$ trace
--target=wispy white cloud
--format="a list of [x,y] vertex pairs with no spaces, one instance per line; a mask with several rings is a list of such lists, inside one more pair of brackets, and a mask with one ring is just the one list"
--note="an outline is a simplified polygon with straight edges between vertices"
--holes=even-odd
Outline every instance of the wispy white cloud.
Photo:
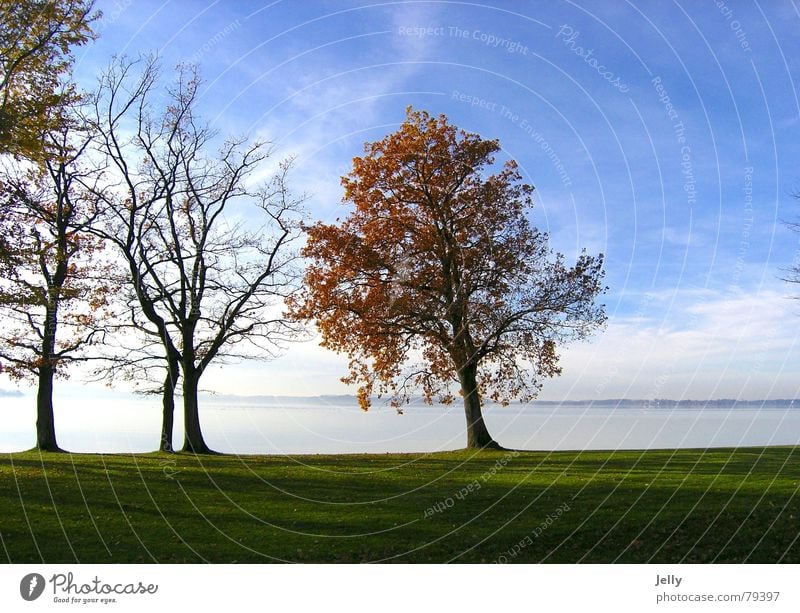
[[[788,374],[800,374],[800,333],[796,325],[800,315],[798,305],[778,289],[769,289],[753,294],[742,292],[733,294],[702,290],[688,290],[676,293],[662,292],[652,295],[645,311],[630,317],[614,317],[606,329],[589,343],[574,345],[564,350],[562,358],[563,376],[544,385],[543,398],[606,398],[611,397],[652,398],[663,397],[682,398],[733,397],[752,398],[793,396],[800,388],[800,380]],[[662,314],[656,312],[669,303],[672,307]]]

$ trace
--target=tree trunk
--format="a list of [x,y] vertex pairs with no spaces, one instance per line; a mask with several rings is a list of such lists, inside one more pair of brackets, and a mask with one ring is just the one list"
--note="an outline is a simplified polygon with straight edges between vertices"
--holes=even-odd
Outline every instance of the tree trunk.
[[179,376],[179,364],[177,360],[168,359],[168,363],[167,374],[164,382],[162,404],[163,408],[162,415],[162,431],[160,445],[160,451],[170,453],[174,452],[173,445],[174,411],[175,407],[174,398],[174,394]]
[[36,424],[37,436],[37,449],[44,451],[61,451],[57,443],[55,429],[53,404],[52,400],[54,371],[51,365],[44,365],[39,368],[37,398],[37,420]]
[[468,364],[458,371],[464,403],[467,425],[467,449],[503,449],[500,445],[494,440],[488,431],[483,418],[481,408],[481,401],[477,384],[477,365]]
[[44,320],[41,350],[41,364],[38,369],[37,410],[37,420],[36,424],[37,436],[37,449],[44,451],[61,451],[58,446],[56,437],[52,396],[55,367],[53,363],[53,357],[57,327],[57,302],[50,298],[55,304],[47,307]]
[[214,452],[204,442],[199,420],[198,388],[199,376],[193,365],[184,364],[183,371],[183,396],[185,431],[183,450],[198,454],[209,454]]

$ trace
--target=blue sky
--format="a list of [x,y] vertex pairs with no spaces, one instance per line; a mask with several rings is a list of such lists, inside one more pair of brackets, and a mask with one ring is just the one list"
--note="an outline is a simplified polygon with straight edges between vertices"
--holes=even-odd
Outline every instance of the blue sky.
[[[541,398],[794,397],[800,388],[799,307],[789,296],[800,291],[780,280],[781,271],[798,257],[800,242],[780,221],[799,217],[800,203],[791,194],[800,188],[800,106],[795,82],[800,83],[800,10],[791,2],[700,1],[694,2],[215,2],[99,1],[104,14],[98,42],[77,52],[76,78],[88,88],[113,53],[159,52],[166,70],[179,61],[198,61],[204,78],[202,107],[206,117],[224,133],[247,134],[274,142],[277,158],[297,156],[292,182],[297,192],[308,192],[311,217],[330,220],[343,213],[339,179],[367,140],[377,140],[400,125],[407,105],[446,115],[458,126],[501,141],[504,156],[518,160],[526,179],[537,187],[533,223],[550,232],[554,247],[572,257],[582,248],[606,254],[608,329],[590,341],[562,350],[563,376],[546,383]],[[206,385],[221,392],[264,394],[347,393],[338,379],[344,372],[345,360],[307,342],[275,362],[229,366],[209,372]]]

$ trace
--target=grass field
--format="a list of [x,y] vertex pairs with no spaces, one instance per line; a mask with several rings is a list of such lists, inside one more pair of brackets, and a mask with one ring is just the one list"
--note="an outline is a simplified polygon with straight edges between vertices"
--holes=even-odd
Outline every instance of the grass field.
[[800,562],[800,449],[792,447],[761,448],[631,452],[458,452],[404,455],[277,456],[95,455],[22,453],[0,455],[0,533],[3,557],[7,562],[92,563],[153,562],[383,562]]

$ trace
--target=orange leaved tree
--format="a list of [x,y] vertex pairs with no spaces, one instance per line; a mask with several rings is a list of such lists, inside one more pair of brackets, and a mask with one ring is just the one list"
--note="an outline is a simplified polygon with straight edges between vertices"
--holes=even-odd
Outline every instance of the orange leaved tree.
[[541,379],[559,374],[557,343],[586,336],[605,322],[604,308],[594,301],[603,291],[602,255],[590,256],[583,251],[571,267],[548,247],[547,237],[528,222],[533,187],[522,182],[515,162],[509,161],[489,176],[500,143],[458,130],[444,118],[408,109],[406,120],[397,132],[365,147],[365,155],[354,159],[352,172],[343,179],[345,203],[354,207],[344,220],[333,224],[317,223],[307,229],[308,239],[304,254],[310,261],[305,277],[306,287],[290,306],[295,317],[316,321],[324,346],[350,356],[350,372],[343,382],[358,384],[361,407],[368,409],[371,395],[390,395],[394,407],[408,401],[412,389],[421,389],[426,401],[453,402],[455,384],[464,400],[468,448],[498,447],[485,425],[481,409],[484,396],[505,405],[513,399],[531,400],[541,387]]

